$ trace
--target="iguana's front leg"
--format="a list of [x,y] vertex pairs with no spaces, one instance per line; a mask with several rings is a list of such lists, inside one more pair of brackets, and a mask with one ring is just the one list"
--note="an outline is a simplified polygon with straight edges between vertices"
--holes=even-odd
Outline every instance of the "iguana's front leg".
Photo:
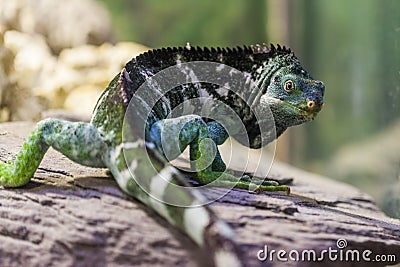
[[103,156],[106,149],[102,136],[94,126],[88,123],[80,122],[72,122],[56,119],[47,119],[38,123],[35,129],[33,130],[24,143],[15,160],[11,160],[6,163],[0,161],[0,185],[7,187],[16,187],[24,185],[32,178],[44,155],[50,146],[63,154],[69,158],[83,165],[94,167],[104,167]]
[[187,115],[176,118],[166,119],[156,122],[151,128],[150,135],[151,141],[155,143],[158,149],[169,161],[178,157],[189,144],[190,150],[191,169],[196,173],[192,177],[204,186],[212,182],[212,186],[233,187],[248,189],[256,186],[258,190],[267,191],[282,191],[289,192],[289,188],[284,185],[280,185],[276,182],[267,180],[261,182],[257,187],[248,177],[237,177],[226,171],[226,166],[222,159],[217,147],[227,139],[228,135],[223,126],[216,121],[205,123],[200,116],[194,115]]

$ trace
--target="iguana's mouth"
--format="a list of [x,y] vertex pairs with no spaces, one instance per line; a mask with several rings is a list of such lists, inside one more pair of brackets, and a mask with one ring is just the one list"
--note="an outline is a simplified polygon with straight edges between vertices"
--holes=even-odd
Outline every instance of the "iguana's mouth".
[[280,104],[289,108],[294,111],[293,113],[304,120],[313,120],[316,116],[318,112],[319,112],[321,108],[310,110],[303,109],[279,99],[278,98],[279,104]]
[[282,114],[286,119],[293,120],[296,125],[304,122],[312,120],[316,117],[317,113],[321,110],[322,106],[313,106],[310,110],[310,106],[307,106],[307,102],[304,106],[304,108],[301,108],[295,105],[289,103],[277,98],[271,97],[264,98],[265,102],[269,105],[274,114]]

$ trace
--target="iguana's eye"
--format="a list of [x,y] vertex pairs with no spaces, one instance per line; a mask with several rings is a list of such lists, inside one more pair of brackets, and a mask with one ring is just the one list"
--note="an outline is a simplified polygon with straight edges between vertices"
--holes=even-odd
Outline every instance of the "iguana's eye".
[[290,92],[294,90],[295,89],[295,85],[293,81],[291,80],[287,80],[284,85],[284,87],[285,91]]

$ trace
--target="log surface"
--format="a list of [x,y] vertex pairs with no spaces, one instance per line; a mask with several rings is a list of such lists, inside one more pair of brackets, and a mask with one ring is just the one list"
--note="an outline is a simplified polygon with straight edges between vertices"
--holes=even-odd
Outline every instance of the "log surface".
[[[0,266],[191,266],[197,266],[197,247],[186,237],[174,229],[150,210],[121,192],[112,178],[104,169],[87,168],[72,162],[54,150],[50,149],[31,182],[22,188],[12,189],[0,189]],[[252,194],[245,190],[235,189],[210,205],[218,215],[230,224],[235,231],[239,245],[248,266],[384,266],[400,263],[400,221],[384,215],[369,196],[348,185],[280,163],[274,163],[269,177],[294,178],[290,196],[280,192],[272,193]],[[256,255],[266,244],[269,251],[286,250],[286,259],[290,251],[314,250],[318,253],[329,248],[344,252],[358,249],[360,256],[364,250],[371,250],[370,260],[375,260],[375,255],[394,255],[395,261],[383,262],[348,261],[344,258],[332,262],[326,254],[324,263],[308,261],[279,261],[275,252],[273,261],[260,261]],[[33,123],[21,122],[0,124],[0,160],[5,161],[14,157],[28,134],[34,127]],[[347,246],[341,250],[337,247],[337,239],[345,239]],[[219,193],[219,189],[209,189],[203,192],[209,197]]]

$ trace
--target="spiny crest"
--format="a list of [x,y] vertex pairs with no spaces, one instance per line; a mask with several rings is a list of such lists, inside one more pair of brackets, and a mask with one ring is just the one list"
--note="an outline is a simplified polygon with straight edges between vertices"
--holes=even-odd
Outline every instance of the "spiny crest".
[[277,44],[276,47],[272,44],[271,43],[268,47],[265,43],[261,45],[258,44],[254,46],[251,46],[252,52],[254,56],[255,60],[260,61],[258,62],[263,62],[276,59],[277,58],[279,58],[279,64],[288,65],[297,64],[299,63],[297,58],[293,52],[288,48],[284,46]]
[[277,54],[275,53],[282,54],[291,53],[291,52],[290,48],[286,48],[286,46],[282,46],[282,48],[278,43],[276,48],[272,43],[271,43],[269,47],[268,48],[267,44],[263,43],[262,45],[258,44],[250,46],[254,54],[266,54],[264,53],[273,54]]
[[216,47],[210,47],[212,48],[204,47],[200,47],[198,46],[194,47],[187,43],[185,47],[180,47],[177,49],[182,50],[186,50],[195,52],[199,53],[203,52],[212,53],[222,53],[235,54],[246,53],[251,52],[251,48],[248,46],[224,47],[226,48]]
[[212,47],[210,48],[206,47],[192,46],[188,44],[183,47],[169,47],[149,50],[149,51],[143,53],[136,57],[136,60],[142,61],[140,60],[171,58],[171,55],[176,54],[182,54],[189,53],[193,55],[200,55],[204,56],[212,54],[220,54],[232,56],[237,55],[249,54],[253,53],[252,48],[248,46],[242,46],[244,47],[239,46],[231,48],[231,47],[222,48],[220,47]]
[[246,46],[228,47],[224,48],[218,47],[213,48],[193,46],[186,44],[186,46],[178,47],[169,47],[150,50],[136,57],[131,63],[141,65],[148,69],[152,69],[152,72],[172,66],[176,65],[178,61],[182,62],[199,61],[206,61],[219,62],[230,66],[242,71],[251,71],[254,66],[258,66],[264,62],[280,56],[285,56],[281,59],[290,64],[297,60],[292,51],[284,46],[278,45],[276,47],[273,45],[267,46],[266,44],[251,46]]
[[180,47],[170,47],[155,49],[150,50],[140,55],[135,59],[139,60],[160,59],[166,59],[170,58],[174,54],[183,54],[200,55],[207,58],[207,55],[211,55],[220,54],[228,56],[256,54],[254,55],[263,55],[269,57],[273,57],[277,55],[291,54],[292,52],[288,47],[277,44],[276,47],[272,44],[268,45],[264,43],[262,45],[258,44],[249,46],[225,47],[226,48],[217,47],[213,47],[209,48],[207,47],[191,46],[188,42],[186,46]]

